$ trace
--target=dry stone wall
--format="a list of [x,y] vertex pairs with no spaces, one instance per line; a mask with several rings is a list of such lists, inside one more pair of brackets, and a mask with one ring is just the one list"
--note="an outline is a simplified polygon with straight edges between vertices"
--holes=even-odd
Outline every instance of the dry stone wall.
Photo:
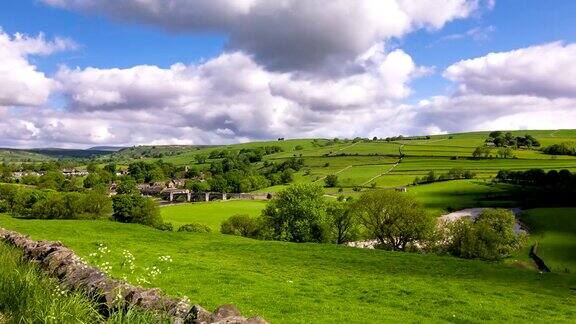
[[149,311],[162,313],[170,317],[175,323],[262,324],[268,323],[260,317],[247,318],[243,317],[234,305],[224,305],[217,308],[214,312],[210,312],[198,305],[190,305],[186,299],[175,299],[163,295],[159,289],[147,289],[131,285],[125,282],[111,278],[96,268],[90,266],[84,262],[71,250],[58,242],[32,240],[27,236],[0,228],[0,240],[21,249],[27,259],[37,263],[52,276],[58,278],[62,285],[69,290],[80,291],[100,305],[100,311],[104,316],[121,307],[136,307]]

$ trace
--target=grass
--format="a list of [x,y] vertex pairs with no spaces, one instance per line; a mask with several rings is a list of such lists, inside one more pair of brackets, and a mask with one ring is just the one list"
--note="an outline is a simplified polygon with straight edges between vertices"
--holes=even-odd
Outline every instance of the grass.
[[221,222],[226,219],[236,214],[246,214],[250,216],[258,216],[267,203],[264,201],[221,201],[202,203],[192,203],[161,207],[161,214],[164,221],[172,223],[176,229],[182,225],[192,223],[201,223],[207,225],[215,232],[219,232]]
[[55,322],[69,322],[88,323],[101,320],[100,316],[96,311],[93,304],[79,294],[63,292],[56,281],[47,277],[34,265],[25,261],[21,252],[0,242],[0,300],[0,312],[16,323]]
[[538,242],[538,254],[545,262],[548,267],[554,272],[564,272],[576,274],[576,208],[542,208],[525,211],[522,215],[522,220],[527,224],[530,229],[531,235],[530,239],[533,244]]
[[495,184],[478,180],[456,180],[454,181],[438,182],[430,184],[417,186],[408,188],[408,193],[414,197],[433,215],[438,216],[446,212],[473,207],[515,207],[513,201],[509,201],[506,189],[509,186],[505,184]]
[[460,259],[444,256],[426,255],[357,249],[333,245],[307,244],[261,241],[218,234],[198,234],[163,232],[133,224],[123,224],[104,221],[65,221],[20,220],[0,215],[0,226],[30,234],[35,239],[61,240],[84,257],[95,251],[97,243],[104,243],[112,250],[107,258],[113,265],[112,273],[119,277],[126,275],[118,265],[122,260],[121,250],[126,249],[133,253],[139,266],[146,267],[157,265],[159,255],[170,255],[174,261],[152,284],[175,296],[187,295],[192,301],[213,309],[219,304],[232,303],[237,304],[245,315],[261,315],[271,322],[288,323],[328,323],[339,322],[360,323],[379,322],[387,318],[396,321],[441,321],[474,322],[480,320],[515,321],[568,321],[576,317],[576,295],[568,289],[576,283],[571,275],[541,274],[531,270],[514,268],[502,264]]
[[0,323],[158,323],[159,319],[153,315],[131,308],[126,313],[115,312],[108,318],[103,317],[95,310],[99,306],[80,293],[67,291],[61,288],[57,280],[49,277],[36,265],[25,260],[21,251],[0,242]]

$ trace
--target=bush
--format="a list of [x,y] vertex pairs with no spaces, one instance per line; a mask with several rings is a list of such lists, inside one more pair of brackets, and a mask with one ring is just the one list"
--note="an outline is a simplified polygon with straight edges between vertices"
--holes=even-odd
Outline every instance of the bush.
[[324,181],[326,187],[333,188],[337,186],[338,184],[338,176],[334,174],[331,174],[327,176]]
[[192,223],[190,224],[186,224],[181,226],[178,230],[178,232],[182,232],[201,233],[210,233],[211,229],[207,226],[203,224],[196,223]]
[[511,211],[504,209],[486,209],[481,213],[477,219],[473,221],[468,218],[460,219],[452,223],[448,224],[448,252],[456,256],[464,258],[491,260],[498,260],[507,256],[513,251],[521,246],[523,238],[514,234],[515,218]]
[[173,231],[174,227],[172,223],[163,223],[155,227],[157,229],[163,231]]
[[4,201],[0,201],[0,213],[6,213],[10,211],[10,207],[8,203],[9,202]]
[[235,215],[229,218],[222,223],[220,231],[223,234],[228,234],[246,237],[257,237],[259,233],[259,227],[257,221],[247,215],[243,214],[238,214],[240,215]]
[[149,226],[156,227],[160,226],[163,222],[157,204],[150,198],[134,195],[117,195],[113,197],[113,219],[120,222],[129,223],[137,223]]

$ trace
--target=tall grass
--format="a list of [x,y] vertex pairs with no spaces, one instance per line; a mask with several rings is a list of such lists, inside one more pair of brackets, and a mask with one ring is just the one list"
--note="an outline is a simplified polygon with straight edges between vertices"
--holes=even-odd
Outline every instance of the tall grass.
[[54,323],[61,322],[94,323],[102,320],[91,302],[78,293],[67,292],[60,287],[57,281],[45,276],[38,267],[24,260],[21,252],[0,242],[0,291],[0,311],[14,323]]
[[153,315],[134,309],[130,309],[126,312],[116,312],[106,319],[97,312],[97,305],[78,292],[70,292],[61,288],[57,280],[46,276],[38,266],[26,260],[18,249],[0,242],[0,323],[158,323],[162,320]]

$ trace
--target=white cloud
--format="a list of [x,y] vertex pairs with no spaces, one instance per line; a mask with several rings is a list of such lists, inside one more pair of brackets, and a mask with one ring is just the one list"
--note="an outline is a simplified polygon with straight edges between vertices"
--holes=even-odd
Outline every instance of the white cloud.
[[256,61],[270,69],[287,71],[296,70],[317,71],[334,69],[353,59],[376,44],[394,37],[399,38],[416,29],[423,28],[434,30],[453,20],[467,17],[490,3],[479,0],[319,0],[312,1],[306,0],[173,0],[168,2],[161,0],[42,0],[47,4],[93,14],[98,13],[110,16],[120,20],[150,24],[181,32],[219,32],[229,37],[229,48],[234,51],[239,50],[253,55]]
[[545,129],[574,128],[576,121],[576,44],[565,44],[558,42],[519,49],[507,52],[491,53],[485,56],[455,63],[444,72],[444,76],[455,82],[459,90],[451,96],[440,96],[426,100],[410,108],[416,113],[412,123],[415,128],[434,127],[442,131],[460,131],[506,129]]
[[30,62],[28,58],[31,55],[47,55],[60,51],[71,49],[76,46],[73,42],[67,39],[57,38],[52,41],[47,41],[42,33],[36,37],[31,37],[17,33],[12,37],[0,29],[0,106],[10,106],[39,105],[44,103],[55,87],[55,83],[42,72],[38,71],[35,65]]
[[410,56],[400,50],[385,53],[384,46],[377,46],[358,58],[356,62],[357,72],[348,76],[329,78],[317,78],[297,73],[270,72],[241,52],[223,54],[202,64],[186,66],[178,63],[165,70],[154,66],[138,66],[127,69],[75,69],[63,68],[55,75],[69,103],[68,110],[79,112],[114,112],[120,115],[127,113],[141,113],[142,122],[155,122],[176,127],[189,127],[217,133],[221,137],[235,137],[260,138],[274,136],[284,136],[288,133],[305,133],[334,118],[333,114],[353,115],[355,110],[391,107],[390,102],[404,98],[410,94],[409,81],[421,73],[421,68],[416,67]]
[[570,97],[576,97],[576,44],[564,44],[560,42],[528,47],[507,52],[491,53],[482,57],[461,61],[449,67],[444,74],[446,78],[459,83],[461,91],[465,93],[476,93],[494,95],[529,95],[549,98]]

